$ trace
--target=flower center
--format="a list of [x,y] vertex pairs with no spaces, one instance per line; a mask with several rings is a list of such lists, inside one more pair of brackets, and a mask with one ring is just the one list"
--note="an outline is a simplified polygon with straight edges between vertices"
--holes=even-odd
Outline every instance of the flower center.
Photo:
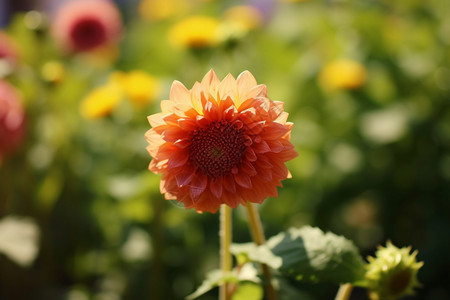
[[215,178],[222,176],[231,171],[232,168],[239,165],[246,149],[244,142],[245,138],[242,130],[236,128],[233,124],[221,121],[213,123],[207,128],[194,131],[191,138],[191,143],[189,147],[189,156],[194,165],[206,175]]
[[79,50],[88,50],[93,48],[103,43],[106,39],[106,32],[104,27],[102,23],[95,19],[86,18],[78,21],[79,22],[75,24],[70,33],[74,43],[75,47]]

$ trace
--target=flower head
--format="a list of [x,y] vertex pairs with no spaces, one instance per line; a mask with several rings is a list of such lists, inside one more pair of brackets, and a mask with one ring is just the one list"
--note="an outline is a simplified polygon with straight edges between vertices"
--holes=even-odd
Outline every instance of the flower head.
[[424,262],[416,262],[417,250],[410,254],[411,247],[399,248],[395,247],[391,242],[388,242],[386,247],[380,247],[377,251],[375,257],[369,257],[369,263],[367,266],[366,278],[368,282],[369,295],[372,300],[394,300],[409,294],[413,294],[414,288],[418,286],[417,275],[418,271],[422,266]]
[[366,70],[363,65],[358,62],[352,60],[346,59],[341,59],[330,62],[321,70],[319,77],[320,82],[322,86],[326,89],[335,90],[344,89],[356,89],[360,87],[365,83],[366,79]]
[[166,199],[176,199],[186,207],[202,211],[216,212],[222,203],[234,208],[241,204],[245,206],[248,202],[261,203],[267,196],[277,197],[277,186],[281,186],[281,181],[291,176],[284,163],[298,155],[290,141],[290,134],[293,123],[287,122],[288,114],[283,111],[283,102],[268,100],[266,85],[258,85],[251,72],[245,71],[236,79],[229,73],[221,82],[212,70],[205,75],[201,82],[196,82],[190,91],[180,82],[174,81],[170,93],[170,99],[161,102],[161,112],[147,117],[152,127],[145,135],[149,145],[147,149],[153,158],[149,166],[150,171],[163,174],[160,188]]
[[76,1],[70,1],[62,5],[58,11],[52,24],[52,29],[54,36],[57,41],[65,50],[77,52],[88,51],[107,44],[114,44],[118,39],[122,31],[122,24],[120,15],[118,10],[114,4],[107,0],[80,0]]
[[19,93],[6,81],[0,80],[0,161],[9,153],[19,146],[24,137],[25,131],[25,114],[21,102]]
[[119,103],[121,99],[122,95],[121,88],[117,85],[110,83],[99,87],[93,90],[82,100],[80,109],[82,116],[88,119],[97,119],[109,115]]
[[218,43],[218,35],[219,21],[211,17],[201,16],[192,16],[177,23],[170,29],[169,36],[170,42],[175,46],[181,48],[202,48],[214,46]]
[[152,102],[156,97],[159,91],[159,83],[157,79],[151,75],[143,71],[138,70],[134,70],[126,73],[119,71],[114,72],[110,77],[111,82],[119,84],[125,94],[130,100],[130,101],[139,106],[143,106],[148,104]]
[[153,21],[158,21],[167,19],[187,12],[191,3],[189,0],[142,0],[139,5],[139,13],[143,19]]

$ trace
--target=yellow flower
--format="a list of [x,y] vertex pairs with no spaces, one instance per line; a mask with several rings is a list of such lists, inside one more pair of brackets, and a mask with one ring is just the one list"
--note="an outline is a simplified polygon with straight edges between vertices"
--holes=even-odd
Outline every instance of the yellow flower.
[[199,48],[210,47],[216,45],[218,41],[218,32],[219,22],[215,18],[203,16],[192,16],[177,23],[170,29],[169,36],[169,40],[174,46],[182,48]]
[[143,19],[157,21],[167,19],[175,15],[178,15],[182,13],[188,11],[190,3],[186,0],[144,0],[140,2],[139,9],[139,13]]
[[324,67],[321,71],[319,75],[319,80],[322,86],[326,89],[336,90],[339,89],[356,89],[360,87],[365,83],[366,79],[366,70],[363,65],[355,61],[347,59],[340,59],[331,62]]
[[152,76],[142,71],[137,70],[127,73],[122,80],[122,87],[125,93],[134,104],[141,105],[145,105],[154,100],[158,93],[159,89],[159,85],[157,80]]
[[57,61],[48,61],[42,66],[41,73],[43,79],[48,82],[56,83],[60,82],[64,79],[66,72],[63,64]]
[[130,100],[132,102],[137,105],[145,105],[149,103],[155,99],[159,91],[159,84],[156,78],[150,75],[143,71],[136,70],[126,73],[119,71],[113,72],[110,76],[109,81],[113,84],[119,85],[125,94]]
[[247,31],[260,27],[262,23],[262,18],[261,14],[258,10],[251,6],[247,5],[237,5],[239,6],[234,6],[230,8],[225,11],[224,16],[225,21],[236,23],[243,27]]
[[111,84],[107,84],[99,87],[90,92],[82,101],[80,109],[82,116],[88,119],[94,119],[103,117],[109,115],[118,104],[120,102],[122,95],[121,89],[117,85]]
[[394,300],[414,293],[414,288],[419,286],[417,279],[418,270],[422,267],[423,262],[416,262],[417,250],[410,254],[411,247],[399,248],[395,247],[391,242],[388,242],[386,247],[380,247],[377,251],[375,257],[368,257],[369,263],[367,266],[366,277],[370,299],[375,300]]

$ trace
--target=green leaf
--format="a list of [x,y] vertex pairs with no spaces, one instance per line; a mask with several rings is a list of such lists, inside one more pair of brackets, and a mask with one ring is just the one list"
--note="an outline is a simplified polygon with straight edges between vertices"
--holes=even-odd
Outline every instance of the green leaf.
[[253,243],[245,243],[243,244],[232,244],[230,247],[230,252],[236,256],[238,261],[244,262],[248,262],[248,261],[267,264],[269,266],[274,269],[279,269],[282,265],[282,258],[278,256],[274,255],[274,254],[266,245],[258,246]]
[[196,291],[186,297],[186,300],[196,299],[197,298],[211,290],[216,287],[221,285],[223,282],[228,281],[229,277],[232,274],[225,274],[220,270],[214,270],[207,273],[206,278],[202,283],[197,289]]
[[292,228],[273,237],[267,241],[266,245],[258,246],[252,243],[244,244],[233,244],[230,249],[233,254],[243,259],[243,257],[250,261],[266,264],[272,268],[289,277],[293,277],[299,280],[320,281],[339,283],[356,283],[363,280],[365,272],[364,262],[353,242],[341,236],[338,236],[332,233],[325,233],[319,229],[307,226],[300,229],[296,228]]
[[[233,271],[226,273],[220,270],[214,270],[206,274],[206,278],[200,286],[191,294],[186,297],[186,300],[189,300],[197,298],[215,288],[221,285],[225,282],[237,283],[242,282],[252,282],[257,284],[261,282],[257,274],[258,273],[255,267],[251,264],[245,264],[239,269],[233,269]],[[255,298],[248,298],[251,299],[257,299]]]
[[263,288],[259,285],[252,283],[244,283],[239,285],[236,291],[232,296],[232,300],[259,300],[263,299]]
[[325,233],[319,229],[307,226],[300,229],[296,228],[291,228],[285,233],[281,233],[269,239],[267,245],[275,256],[282,258],[282,264],[278,270],[283,274],[294,277],[299,280],[324,281],[339,283],[353,283],[363,280],[365,272],[364,262],[353,242],[343,237],[329,232]]

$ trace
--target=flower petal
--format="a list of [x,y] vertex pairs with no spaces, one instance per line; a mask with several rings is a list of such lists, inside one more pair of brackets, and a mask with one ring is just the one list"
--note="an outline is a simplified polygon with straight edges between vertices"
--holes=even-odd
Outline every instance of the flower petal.
[[168,169],[170,169],[184,165],[188,160],[189,158],[189,156],[187,152],[183,150],[177,150],[179,151],[174,151],[170,157],[168,163]]
[[252,187],[252,182],[249,176],[241,172],[234,174],[234,176],[236,183],[242,187],[249,189],[253,188]]
[[257,82],[254,77],[250,72],[246,70],[246,71],[243,72],[238,76],[236,81],[238,89],[239,95],[239,100],[242,101],[248,99],[247,95],[251,89],[257,85]]
[[265,140],[262,140],[258,143],[254,143],[252,147],[256,154],[257,153],[264,153],[272,151]]
[[213,91],[220,82],[220,81],[214,71],[211,69],[203,78],[201,82],[201,84],[208,88],[211,91]]
[[195,173],[193,172],[181,172],[183,173],[179,173],[175,176],[177,184],[178,187],[182,187],[187,185],[191,182],[193,177]]
[[223,184],[226,190],[232,193],[236,193],[236,187],[235,183],[234,176],[230,174],[229,174],[225,176],[223,180]]
[[193,177],[193,178],[189,187],[190,189],[190,194],[194,202],[196,201],[205,190],[208,181],[206,176],[196,173]]
[[236,81],[232,75],[228,74],[217,87],[219,95],[222,99],[226,99],[224,98],[230,97],[234,100],[236,95],[237,90]]
[[222,195],[223,191],[223,179],[219,177],[219,178],[210,181],[210,190],[213,195],[217,198],[220,199]]
[[174,101],[176,103],[182,103],[189,104],[190,102],[190,94],[188,89],[180,82],[176,80],[172,83],[172,84],[170,92],[170,100]]

